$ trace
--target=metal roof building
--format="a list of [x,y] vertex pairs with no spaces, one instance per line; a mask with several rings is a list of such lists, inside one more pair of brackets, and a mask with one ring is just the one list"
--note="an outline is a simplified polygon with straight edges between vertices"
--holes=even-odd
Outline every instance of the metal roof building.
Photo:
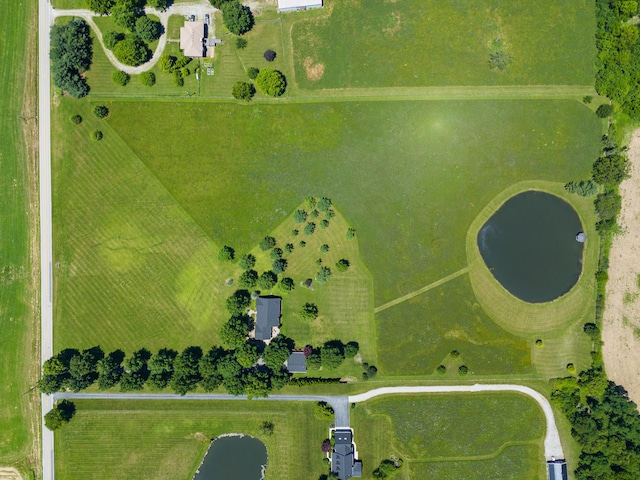
[[322,0],[278,0],[278,9],[280,12],[287,11],[297,11],[310,9],[315,8],[321,8],[323,5]]
[[565,459],[559,459],[557,460],[553,460],[547,461],[547,466],[548,476],[549,480],[567,480],[568,477],[567,472],[567,465]]
[[273,336],[273,329],[280,326],[281,310],[281,297],[258,297],[256,304],[256,313],[255,336],[255,340],[270,340]]
[[301,351],[293,351],[287,361],[287,368],[290,373],[307,373],[307,367],[304,353]]

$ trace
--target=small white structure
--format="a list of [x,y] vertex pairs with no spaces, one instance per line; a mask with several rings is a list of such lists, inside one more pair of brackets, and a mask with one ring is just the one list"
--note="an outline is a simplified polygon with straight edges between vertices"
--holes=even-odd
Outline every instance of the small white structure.
[[298,11],[310,9],[315,8],[321,8],[323,5],[323,0],[278,0],[278,12],[291,11]]

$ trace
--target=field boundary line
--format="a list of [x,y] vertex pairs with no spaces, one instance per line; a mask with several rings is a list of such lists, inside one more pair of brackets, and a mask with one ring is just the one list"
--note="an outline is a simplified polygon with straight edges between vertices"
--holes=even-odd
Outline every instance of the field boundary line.
[[468,266],[462,269],[421,288],[405,295],[397,298],[375,308],[373,313],[378,313],[424,293],[432,289],[440,286],[447,282],[467,273],[469,270]]

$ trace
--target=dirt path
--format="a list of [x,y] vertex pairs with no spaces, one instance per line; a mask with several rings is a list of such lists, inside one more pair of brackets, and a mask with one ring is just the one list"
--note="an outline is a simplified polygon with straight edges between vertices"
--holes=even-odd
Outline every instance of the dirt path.
[[0,480],[22,480],[22,476],[20,474],[15,468],[7,467],[0,467]]
[[604,313],[603,330],[602,336],[604,343],[603,351],[606,370],[609,378],[626,389],[631,399],[640,405],[640,227],[640,129],[633,134],[629,149],[629,156],[631,163],[631,177],[620,184],[620,193],[622,197],[622,208],[618,224],[622,227],[622,233],[614,237],[610,254],[609,277],[606,292],[606,308]]

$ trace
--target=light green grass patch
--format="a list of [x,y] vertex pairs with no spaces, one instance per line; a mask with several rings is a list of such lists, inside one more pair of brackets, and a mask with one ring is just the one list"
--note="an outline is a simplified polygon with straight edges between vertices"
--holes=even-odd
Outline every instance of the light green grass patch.
[[[56,477],[68,479],[90,478],[100,480],[128,478],[183,479],[191,478],[202,459],[211,439],[222,434],[241,433],[255,436],[265,443],[269,455],[265,479],[284,479],[299,480],[301,470],[317,478],[323,472],[321,442],[328,434],[328,422],[318,421],[313,414],[313,403],[242,401],[212,402],[176,401],[84,401],[76,401],[77,412],[73,420],[55,435]],[[264,420],[274,423],[274,433],[270,436],[262,434],[259,429]]]
[[[595,50],[593,40],[595,21],[593,5],[587,0],[581,0],[567,5],[561,2],[528,2],[524,0],[484,0],[445,2],[433,0],[407,0],[400,2],[377,0],[355,1],[326,1],[322,14],[314,12],[306,22],[298,15],[285,15],[286,22],[291,22],[296,81],[300,88],[307,89],[370,87],[406,87],[436,85],[525,85],[538,84],[561,85],[593,85]],[[505,73],[489,68],[489,56],[497,44],[513,58]]]

